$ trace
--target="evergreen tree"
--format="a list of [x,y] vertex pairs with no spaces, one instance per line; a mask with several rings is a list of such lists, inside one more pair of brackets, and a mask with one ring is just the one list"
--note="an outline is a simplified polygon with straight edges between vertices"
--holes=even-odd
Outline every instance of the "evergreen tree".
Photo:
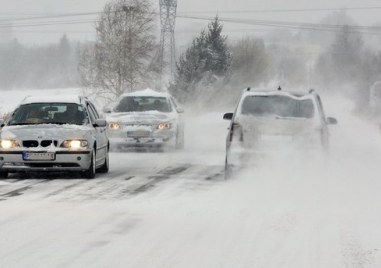
[[198,88],[207,88],[215,81],[215,77],[223,77],[228,73],[231,63],[231,58],[229,49],[227,45],[227,37],[222,35],[223,27],[217,16],[208,26],[208,31],[203,30],[198,37],[194,39],[191,45],[180,57],[177,67],[177,71],[174,83],[170,85],[169,89],[181,102],[186,102],[195,97]]
[[214,74],[219,75],[225,75],[229,68],[231,63],[231,59],[230,52],[227,45],[227,37],[222,35],[223,26],[219,20],[216,16],[215,20],[210,23],[208,27],[209,30],[206,37],[207,51],[207,59],[206,68]]

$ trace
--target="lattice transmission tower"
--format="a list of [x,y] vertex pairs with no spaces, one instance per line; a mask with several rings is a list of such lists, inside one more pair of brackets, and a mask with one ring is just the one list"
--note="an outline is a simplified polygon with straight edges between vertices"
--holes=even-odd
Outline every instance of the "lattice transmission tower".
[[160,8],[161,30],[160,57],[161,65],[161,73],[162,81],[165,76],[170,75],[170,78],[173,82],[176,69],[175,39],[174,33],[175,29],[176,14],[177,8],[177,0],[160,0]]

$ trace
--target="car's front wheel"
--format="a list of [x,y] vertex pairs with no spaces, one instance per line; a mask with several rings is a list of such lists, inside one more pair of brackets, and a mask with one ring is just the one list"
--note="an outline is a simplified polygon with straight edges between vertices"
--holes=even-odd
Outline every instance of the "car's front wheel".
[[0,177],[1,179],[5,179],[8,178],[8,172],[1,171],[0,173]]
[[232,167],[228,162],[227,158],[226,156],[225,163],[225,173],[224,171],[225,176],[225,180],[227,180],[231,178],[232,178],[233,173],[232,171]]
[[184,149],[184,132],[182,131],[178,131],[176,137],[176,143],[175,145],[176,149],[181,150],[179,149]]
[[103,173],[108,173],[109,171],[109,149],[107,149],[105,156],[105,161],[103,165],[98,169],[98,172]]
[[89,179],[91,179],[95,177],[96,173],[96,153],[94,149],[91,155],[91,160],[89,168],[83,173],[83,177]]

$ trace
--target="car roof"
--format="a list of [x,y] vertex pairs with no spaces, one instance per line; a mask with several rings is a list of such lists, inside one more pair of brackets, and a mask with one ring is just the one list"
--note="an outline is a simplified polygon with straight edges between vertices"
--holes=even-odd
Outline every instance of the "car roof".
[[83,103],[86,98],[82,96],[76,95],[71,95],[57,96],[51,95],[53,96],[28,96],[21,102],[21,106],[22,104],[39,103],[68,103],[83,104]]
[[146,89],[129,93],[125,93],[120,97],[129,97],[127,96],[141,97],[145,96],[146,97],[163,97],[167,98],[171,96],[169,93],[165,92],[159,92],[155,90],[148,88]]
[[299,91],[289,91],[280,89],[276,90],[271,89],[245,88],[243,92],[242,97],[247,96],[271,96],[276,95],[287,96],[293,98],[307,98],[311,97],[315,94],[316,94],[314,90],[311,90],[307,92]]

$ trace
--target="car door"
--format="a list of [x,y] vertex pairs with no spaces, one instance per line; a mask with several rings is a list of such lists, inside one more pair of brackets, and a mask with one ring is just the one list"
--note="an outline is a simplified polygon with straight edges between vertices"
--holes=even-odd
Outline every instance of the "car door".
[[[108,148],[108,141],[106,133],[106,127],[95,127],[95,132],[97,145],[96,158],[96,166],[99,166],[103,164],[105,160]],[[87,109],[89,113],[92,124],[93,125],[95,124],[96,120],[100,119],[97,111],[93,104],[91,102],[87,102],[86,105],[87,105]]]

